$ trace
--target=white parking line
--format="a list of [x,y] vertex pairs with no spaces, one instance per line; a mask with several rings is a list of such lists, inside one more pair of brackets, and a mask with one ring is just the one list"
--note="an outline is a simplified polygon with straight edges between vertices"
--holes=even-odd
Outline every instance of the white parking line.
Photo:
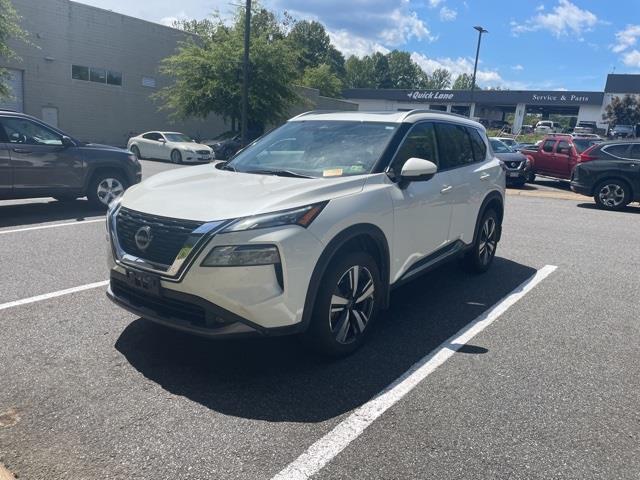
[[91,220],[84,220],[73,222],[68,222],[56,224],[22,228],[18,229],[8,230],[0,230],[0,235],[28,231],[45,229],[54,228],[72,226],[93,223],[101,222],[105,222],[104,216],[103,218]]
[[49,293],[27,298],[6,303],[0,304],[0,310],[2,310],[14,307],[37,302],[74,293],[95,288],[102,287],[108,285],[109,281],[96,282]]
[[466,327],[444,342],[436,349],[416,363],[407,371],[372,399],[360,407],[328,433],[312,445],[301,455],[275,476],[271,480],[306,480],[318,472],[352,442],[362,434],[366,428],[440,366],[446,362],[454,353],[497,319],[511,306],[523,297],[558,267],[547,265],[484,313],[478,317]]

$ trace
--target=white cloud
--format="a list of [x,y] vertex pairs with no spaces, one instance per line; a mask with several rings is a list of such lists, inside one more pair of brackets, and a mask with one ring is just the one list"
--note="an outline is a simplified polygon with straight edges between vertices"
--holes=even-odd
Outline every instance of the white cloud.
[[512,70],[517,71],[523,71],[524,69],[524,67],[520,64],[516,64],[511,67]]
[[184,11],[181,11],[181,12],[174,16],[167,16],[162,18],[157,22],[161,24],[162,24],[166,26],[173,27],[176,22],[184,20],[188,20],[190,19]]
[[550,32],[558,38],[572,34],[580,39],[585,31],[588,31],[598,23],[598,19],[596,15],[588,10],[580,8],[568,0],[559,0],[557,5],[548,13],[541,12],[527,20],[523,23],[511,22],[512,33],[516,35],[521,33],[542,30],[546,30]]
[[[435,70],[439,68],[445,68],[451,72],[453,79],[462,73],[473,74],[473,64],[472,60],[464,57],[459,57],[455,59],[449,57],[439,58],[431,58],[419,53],[415,52],[410,56],[426,73],[431,74]],[[478,69],[476,76],[477,82],[479,86],[488,86],[505,85],[505,82],[497,71],[491,70]]]
[[456,19],[457,15],[457,11],[449,8],[445,6],[443,6],[440,10],[439,14],[442,21],[452,21]]
[[429,0],[428,3],[429,8],[436,8],[444,1],[442,0]]
[[347,57],[354,55],[361,57],[376,52],[380,52],[384,54],[388,53],[390,50],[379,43],[362,37],[355,36],[346,30],[339,30],[337,31],[328,31],[332,44]]
[[640,50],[634,49],[624,54],[622,58],[625,65],[632,67],[640,68]]
[[540,12],[545,10],[545,5],[543,4],[541,4],[536,7],[536,11]]
[[638,38],[640,38],[640,25],[628,25],[625,29],[620,31],[615,34],[616,40],[616,44],[612,46],[612,52],[619,53],[627,49],[636,45]]

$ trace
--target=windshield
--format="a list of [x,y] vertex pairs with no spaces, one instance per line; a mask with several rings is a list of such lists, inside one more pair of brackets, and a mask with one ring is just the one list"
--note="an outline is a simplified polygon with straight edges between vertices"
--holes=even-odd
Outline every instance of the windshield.
[[184,134],[180,133],[164,133],[164,135],[169,142],[183,142],[192,143],[194,142],[191,138]]
[[348,121],[330,121],[313,120],[289,122],[258,140],[236,156],[228,165],[239,172],[250,172],[287,171],[310,177],[336,177],[366,174],[370,173],[391,139],[399,125],[392,123]]
[[501,141],[497,140],[493,139],[495,140],[490,140],[491,146],[495,154],[496,153],[511,153],[514,151],[513,150]]

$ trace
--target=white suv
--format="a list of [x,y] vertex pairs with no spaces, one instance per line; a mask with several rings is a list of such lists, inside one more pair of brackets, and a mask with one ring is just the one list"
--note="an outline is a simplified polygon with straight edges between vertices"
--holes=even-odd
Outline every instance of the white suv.
[[388,306],[390,289],[446,260],[460,258],[471,271],[485,272],[492,263],[500,236],[504,201],[505,177],[499,160],[493,156],[483,125],[460,116],[430,111],[380,112],[304,113],[251,144],[229,162],[163,172],[129,189],[109,210],[107,221],[111,248],[109,297],[125,309],[160,324],[206,336],[302,333],[327,354],[343,355],[360,346],[379,310]]

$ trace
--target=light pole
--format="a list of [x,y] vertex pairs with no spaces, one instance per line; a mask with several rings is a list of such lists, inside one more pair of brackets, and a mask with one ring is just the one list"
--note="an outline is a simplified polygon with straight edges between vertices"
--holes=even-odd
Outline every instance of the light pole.
[[[471,96],[470,94],[471,100],[470,105],[469,116],[472,117],[475,112],[471,110],[474,102],[474,93],[476,82],[476,75],[478,63],[482,34],[489,32],[481,26],[474,26],[473,28],[478,31],[479,34],[478,39],[474,67],[472,79],[471,92]],[[475,108],[472,109],[475,110]]]
[[252,0],[246,0],[244,39],[243,72],[242,97],[241,126],[241,142],[243,147],[247,145],[248,137],[248,95],[249,73],[249,54],[250,38],[251,6]]

